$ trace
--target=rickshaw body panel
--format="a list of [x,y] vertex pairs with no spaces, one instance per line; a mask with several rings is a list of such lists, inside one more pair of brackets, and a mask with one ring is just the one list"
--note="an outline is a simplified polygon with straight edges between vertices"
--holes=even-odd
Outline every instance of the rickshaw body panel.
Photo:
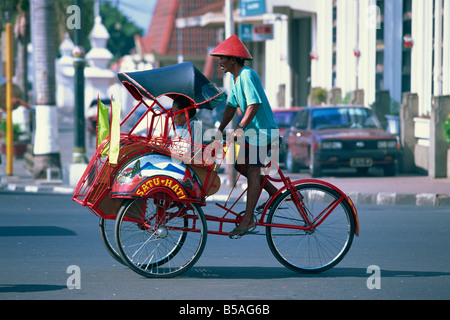
[[181,202],[193,202],[205,205],[205,195],[198,179],[193,171],[185,164],[173,159],[169,156],[155,153],[138,156],[129,161],[116,175],[111,188],[110,198],[144,198],[158,191],[163,189]]

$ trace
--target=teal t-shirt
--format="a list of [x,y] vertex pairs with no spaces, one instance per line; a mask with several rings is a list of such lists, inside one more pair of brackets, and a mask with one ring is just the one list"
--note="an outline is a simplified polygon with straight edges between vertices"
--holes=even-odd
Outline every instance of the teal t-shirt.
[[255,71],[248,67],[244,66],[241,71],[236,80],[233,75],[233,79],[230,92],[228,96],[228,105],[236,108],[239,107],[245,115],[248,106],[254,104],[260,104],[257,112],[251,123],[246,126],[245,131],[245,136],[249,144],[263,146],[271,143],[273,138],[273,140],[278,139],[279,134],[277,125],[275,122],[273,113],[259,78]]

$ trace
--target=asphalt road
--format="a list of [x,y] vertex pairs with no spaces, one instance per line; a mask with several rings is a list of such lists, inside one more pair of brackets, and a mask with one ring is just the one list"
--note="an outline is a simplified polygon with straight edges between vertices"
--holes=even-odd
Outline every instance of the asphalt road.
[[[352,248],[342,262],[329,271],[318,275],[301,275],[284,268],[272,255],[263,236],[246,236],[239,240],[231,240],[226,237],[209,235],[204,253],[195,266],[182,276],[171,279],[147,279],[138,275],[109,256],[102,244],[98,230],[98,219],[86,209],[71,201],[69,196],[60,195],[0,192],[0,300],[90,300],[94,299],[115,300],[141,299],[160,300],[248,300],[315,300],[320,299],[343,300],[392,300],[429,299],[446,300],[450,299],[450,213],[446,207],[404,206],[359,206],[360,237],[355,237]],[[203,211],[212,214],[217,207],[210,203]],[[71,275],[80,274],[79,282],[70,282]],[[68,289],[68,283],[79,285],[79,289]]]

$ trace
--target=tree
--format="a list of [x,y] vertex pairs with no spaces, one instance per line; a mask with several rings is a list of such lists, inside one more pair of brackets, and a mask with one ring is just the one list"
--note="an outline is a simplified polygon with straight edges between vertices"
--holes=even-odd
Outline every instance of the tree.
[[[16,84],[20,89],[20,93],[14,98],[19,98],[25,101],[28,101],[28,86],[26,74],[27,74],[27,45],[29,41],[29,0],[21,0],[17,1],[9,0],[5,0],[0,3],[0,31],[3,31],[5,22],[11,22],[14,26],[14,35],[16,42],[14,53],[16,55],[15,64],[15,78]],[[0,104],[5,102],[1,101]]]
[[[73,40],[73,30],[68,30],[66,22],[68,16],[67,7],[73,4],[73,0],[5,0],[0,2],[0,32],[4,18],[4,13],[8,12],[8,19],[14,22],[19,15],[31,16],[31,39],[33,44],[35,73],[33,87],[34,98],[31,104],[36,105],[36,121],[34,149],[34,162],[33,175],[36,179],[45,177],[47,168],[55,167],[61,169],[61,163],[58,136],[57,110],[56,106],[55,61],[59,45],[64,36],[65,32],[69,32]],[[111,36],[107,47],[113,54],[115,60],[128,53],[134,46],[134,34],[142,34],[142,30],[126,18],[123,14],[108,2],[101,4],[101,16],[107,29]],[[83,22],[82,29],[85,34],[84,39],[86,39],[85,48],[87,52],[90,47],[88,35],[93,25],[93,6],[94,0],[83,0]],[[22,67],[15,71],[26,80],[26,63],[17,64]],[[26,32],[20,40],[20,44],[25,49],[28,39]],[[20,61],[26,61],[24,56]]]
[[[56,34],[57,49],[63,40],[67,32],[72,40],[74,40],[74,35],[75,29],[71,28],[67,26],[68,19],[73,12],[67,12],[69,7],[75,4],[75,0],[55,0],[56,19],[56,23],[55,28],[57,29]],[[83,17],[81,20],[81,30],[83,33],[83,39],[85,39],[84,47],[86,52],[89,52],[90,46],[88,36],[94,24],[94,0],[82,0],[82,13]]]
[[41,178],[45,177],[47,168],[56,168],[61,169],[61,163],[58,140],[58,128],[56,103],[55,62],[56,57],[55,6],[53,0],[31,0],[31,26],[33,47],[35,80],[34,83],[34,103],[36,106],[36,129],[34,149],[34,163],[33,174],[34,178]]
[[134,37],[136,34],[142,36],[143,30],[137,26],[125,16],[115,7],[108,2],[103,2],[100,7],[100,14],[104,25],[110,35],[107,45],[107,48],[113,55],[112,63],[121,57],[130,53],[130,51],[135,47]]

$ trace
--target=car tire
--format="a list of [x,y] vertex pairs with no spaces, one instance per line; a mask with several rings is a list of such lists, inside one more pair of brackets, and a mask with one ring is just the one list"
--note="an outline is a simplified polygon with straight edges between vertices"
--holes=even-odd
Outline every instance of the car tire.
[[287,149],[286,158],[286,167],[289,173],[297,173],[299,170],[299,166],[295,161],[293,156],[289,149],[288,151]]
[[385,176],[395,176],[396,172],[396,167],[395,163],[391,163],[391,164],[386,165],[383,167],[384,175]]
[[369,167],[358,167],[356,170],[358,175],[363,176],[368,175],[369,169]]
[[320,165],[317,162],[313,153],[310,152],[310,164],[309,169],[310,167],[310,173],[313,178],[316,178],[321,176],[322,174],[322,169]]

